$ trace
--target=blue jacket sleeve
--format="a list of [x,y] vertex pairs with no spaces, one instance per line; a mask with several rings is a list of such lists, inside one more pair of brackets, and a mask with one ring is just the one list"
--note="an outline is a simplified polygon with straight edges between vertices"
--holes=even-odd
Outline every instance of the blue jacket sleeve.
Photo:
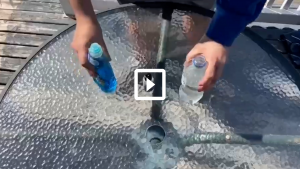
[[213,40],[225,46],[231,46],[233,42],[240,33],[244,30],[247,25],[255,20],[258,16],[262,10],[266,0],[217,0],[216,8],[216,12],[212,19],[211,23],[207,32],[207,36]]

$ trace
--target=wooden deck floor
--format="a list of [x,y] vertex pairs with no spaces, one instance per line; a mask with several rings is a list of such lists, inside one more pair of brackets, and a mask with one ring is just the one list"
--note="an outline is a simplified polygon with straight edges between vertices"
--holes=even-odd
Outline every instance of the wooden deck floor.
[[[0,0],[0,93],[13,74],[25,60],[29,56],[30,56],[35,49],[39,47],[54,34],[61,29],[65,28],[72,20],[64,17],[62,8],[58,0]],[[280,34],[292,31],[294,29],[277,29],[273,27],[269,28],[255,26],[251,28],[257,33],[267,40],[284,55],[285,51],[278,40]]]
[[62,29],[72,22],[70,18],[65,18],[59,0],[0,0],[0,93],[12,75],[25,60],[37,48],[44,42],[59,30]]

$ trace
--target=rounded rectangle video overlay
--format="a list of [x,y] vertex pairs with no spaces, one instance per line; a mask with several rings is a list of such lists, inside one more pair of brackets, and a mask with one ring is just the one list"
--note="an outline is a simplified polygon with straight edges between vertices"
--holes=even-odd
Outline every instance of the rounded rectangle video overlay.
[[[134,96],[136,100],[164,100],[166,97],[166,73],[164,69],[136,69],[134,73]],[[139,86],[142,86],[142,90],[139,90]]]

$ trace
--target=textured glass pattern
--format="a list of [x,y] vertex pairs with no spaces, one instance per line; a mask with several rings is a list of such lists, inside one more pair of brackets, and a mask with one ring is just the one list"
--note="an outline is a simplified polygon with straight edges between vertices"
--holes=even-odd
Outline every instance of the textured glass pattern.
[[[133,94],[133,71],[138,68],[154,68],[160,28],[159,10],[144,10],[136,8],[128,8],[124,10],[116,10],[102,14],[99,18],[108,48],[112,57],[112,65],[119,83],[118,93],[114,95],[106,95],[102,93],[78,62],[77,58],[70,46],[74,32],[74,28],[61,35],[36,56],[20,73],[8,91],[0,105],[0,162],[0,168],[45,169],[51,168],[60,169],[94,168],[107,169],[223,169],[284,169],[300,168],[300,149],[296,147],[282,146],[278,147],[238,145],[195,145],[188,147],[182,147],[178,145],[178,140],[183,137],[194,133],[207,132],[233,132],[275,134],[300,134],[300,94],[299,90],[278,65],[273,62],[266,52],[244,35],[240,35],[231,49],[223,75],[212,91],[206,93],[202,101],[195,106],[180,105],[178,101],[178,90],[180,83],[183,61],[185,56],[194,43],[190,32],[195,31],[197,26],[205,27],[205,18],[198,15],[198,21],[193,21],[194,15],[176,11],[173,15],[174,19],[170,33],[166,66],[167,78],[167,98],[163,103],[163,121],[158,122],[151,120],[149,113],[152,105],[151,101],[135,101]],[[161,149],[154,151],[150,148],[150,144],[145,140],[145,129],[151,125],[157,123],[161,124],[167,133]]]

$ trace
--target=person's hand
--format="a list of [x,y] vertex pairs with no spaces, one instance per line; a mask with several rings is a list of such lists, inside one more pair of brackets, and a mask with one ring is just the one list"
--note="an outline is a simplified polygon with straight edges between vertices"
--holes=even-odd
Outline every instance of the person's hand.
[[206,39],[204,43],[199,43],[195,45],[193,49],[189,52],[186,59],[185,66],[186,66],[191,63],[193,58],[197,56],[202,55],[204,56],[208,64],[206,70],[204,77],[201,79],[199,79],[200,83],[199,81],[198,91],[206,91],[212,88],[216,82],[220,77],[222,74],[223,69],[226,62],[227,56],[227,49],[222,45],[218,43],[208,39]]
[[102,31],[100,26],[97,20],[93,21],[87,20],[80,20],[82,21],[77,21],[76,29],[72,44],[71,45],[77,54],[79,60],[82,66],[87,69],[88,73],[93,77],[96,77],[96,73],[94,67],[89,62],[87,57],[88,53],[88,49],[92,43],[98,43],[103,49],[103,50],[107,57],[109,57],[109,53],[108,52],[102,35]]

